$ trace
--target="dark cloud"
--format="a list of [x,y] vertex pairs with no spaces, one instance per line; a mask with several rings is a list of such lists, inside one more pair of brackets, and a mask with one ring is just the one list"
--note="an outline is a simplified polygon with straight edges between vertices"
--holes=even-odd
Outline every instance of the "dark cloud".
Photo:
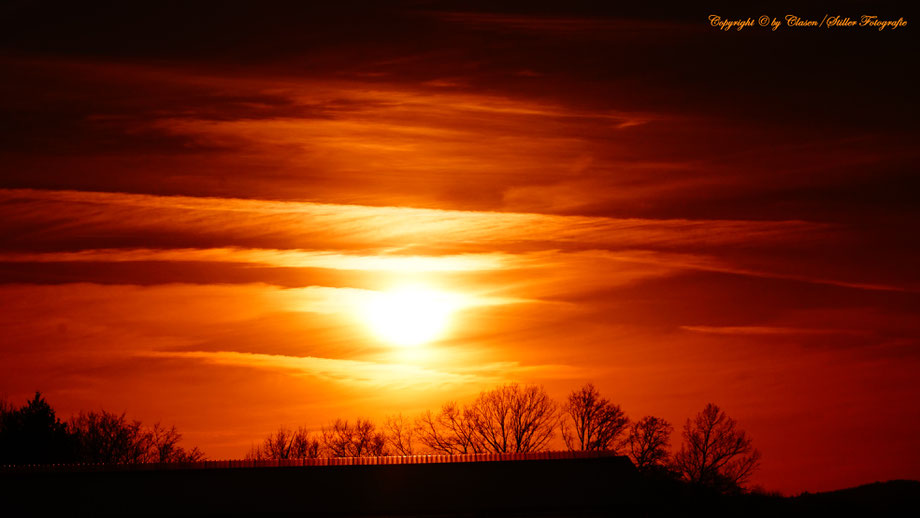
[[[13,79],[0,86],[0,150],[6,163],[2,186],[323,201],[664,218],[812,219],[850,222],[912,212],[899,195],[916,156],[915,105],[907,65],[917,45],[910,31],[717,31],[705,19],[715,9],[727,16],[782,11],[787,7],[714,5],[667,8],[607,6],[601,3],[377,3],[347,2],[328,7],[283,1],[253,6],[247,2],[63,4],[13,1],[4,6],[3,67]],[[438,98],[412,111],[417,95],[455,95],[479,104],[485,97],[511,99],[556,111],[529,121],[510,113],[486,112],[477,121],[457,109],[437,115]],[[335,137],[366,145],[347,149],[325,147],[322,126],[293,141],[298,132],[292,125],[286,136],[246,132],[246,121],[341,122],[385,124],[372,134],[343,130]],[[839,9],[861,11],[868,4],[850,1]],[[395,138],[394,129],[429,130]],[[317,85],[342,89],[342,95],[317,91]],[[385,99],[371,94],[382,89],[394,94]],[[894,8],[870,6],[883,15]],[[439,136],[438,130],[470,133]],[[810,12],[821,6],[796,6]]]
[[305,268],[277,268],[261,267],[248,264],[223,264],[210,262],[156,261],[137,261],[113,263],[101,261],[97,262],[64,262],[50,263],[0,262],[0,284],[33,284],[40,285],[80,283],[84,282],[103,285],[124,285],[151,286],[165,284],[265,284],[287,288],[315,286],[381,289],[385,284],[378,273]]

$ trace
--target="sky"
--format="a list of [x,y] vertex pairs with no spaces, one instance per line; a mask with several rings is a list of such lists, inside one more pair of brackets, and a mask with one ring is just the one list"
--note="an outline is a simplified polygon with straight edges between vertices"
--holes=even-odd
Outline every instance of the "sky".
[[[600,2],[337,2],[328,7],[296,2],[49,2],[14,0],[0,5],[0,395],[18,403],[39,389],[62,416],[100,407],[149,422],[171,423],[212,458],[237,458],[278,425],[316,429],[334,419],[412,414],[512,381],[541,384],[557,400],[589,381],[633,418],[654,414],[675,424],[674,447],[684,421],[713,401],[738,421],[764,456],[753,483],[789,494],[920,475],[920,384],[920,305],[917,108],[911,77],[917,49],[915,30],[756,28],[725,32],[709,25],[709,15],[737,18],[794,14],[776,4],[616,7]],[[432,322],[444,324],[420,343],[407,347],[380,330],[380,318],[417,329]],[[907,17],[896,4],[835,1],[832,14]],[[441,313],[401,307],[386,295],[409,289],[427,294]],[[794,13],[820,19],[827,8],[812,1]]]

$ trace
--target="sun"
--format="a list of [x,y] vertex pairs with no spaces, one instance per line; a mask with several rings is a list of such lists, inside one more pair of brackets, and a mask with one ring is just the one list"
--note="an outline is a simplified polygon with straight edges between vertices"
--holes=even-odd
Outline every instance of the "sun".
[[450,294],[421,286],[406,286],[373,294],[364,309],[364,317],[369,327],[381,340],[396,345],[410,347],[432,342],[442,336],[448,326],[451,315],[458,306]]

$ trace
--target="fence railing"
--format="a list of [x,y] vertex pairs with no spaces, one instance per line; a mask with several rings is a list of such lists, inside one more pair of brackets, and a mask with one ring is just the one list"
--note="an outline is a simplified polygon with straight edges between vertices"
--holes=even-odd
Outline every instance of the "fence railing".
[[90,463],[76,464],[24,465],[8,465],[0,466],[0,472],[105,471],[137,471],[187,469],[225,469],[248,468],[305,467],[358,466],[459,463],[577,459],[586,459],[618,456],[612,451],[545,451],[529,453],[493,453],[446,455],[427,455],[360,457],[336,457],[266,460],[211,460],[183,463],[151,463],[117,464]]

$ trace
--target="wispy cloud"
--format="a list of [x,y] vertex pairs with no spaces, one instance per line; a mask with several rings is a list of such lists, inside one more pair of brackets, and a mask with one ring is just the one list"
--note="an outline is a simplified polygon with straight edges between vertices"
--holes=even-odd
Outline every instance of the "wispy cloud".
[[[819,271],[789,270],[790,263],[753,266],[753,262],[722,253],[738,245],[749,247],[797,246],[809,242],[835,239],[839,226],[801,221],[771,221],[614,218],[483,211],[465,211],[222,198],[207,198],[94,192],[0,189],[0,230],[5,236],[0,261],[10,263],[116,263],[153,261],[249,264],[280,268],[378,272],[398,274],[446,274],[507,273],[537,268],[554,271],[527,281],[539,283],[567,277],[575,282],[610,265],[636,264],[631,275],[621,267],[612,268],[618,274],[605,279],[633,279],[685,271],[705,271],[875,291],[912,291],[910,286],[822,276]],[[225,279],[253,282],[252,272],[226,274]]]
[[307,242],[316,249],[347,248],[394,248],[414,246],[456,248],[520,251],[553,248],[627,248],[688,246],[701,247],[740,243],[789,243],[812,239],[834,227],[802,221],[771,221],[614,218],[479,211],[467,211],[235,199],[71,191],[45,191],[22,189],[0,189],[0,213],[4,221],[3,230],[17,240],[7,240],[7,248],[84,244],[81,248],[113,248],[92,246],[106,240],[130,248],[135,236],[169,245],[192,241],[202,245],[243,246],[255,249],[257,243],[287,246],[261,246],[257,248],[300,248]]
[[608,257],[619,261],[658,264],[681,270],[695,270],[792,281],[841,287],[861,290],[907,292],[917,292],[910,287],[871,283],[851,282],[826,278],[818,276],[787,273],[736,266],[715,257],[696,254],[668,254],[641,251],[637,253],[612,253]]
[[202,361],[222,365],[236,366],[285,371],[295,375],[311,376],[335,382],[393,388],[403,388],[440,387],[456,385],[500,383],[504,378],[500,376],[489,376],[480,374],[442,371],[401,363],[386,363],[341,359],[263,354],[228,351],[186,351],[176,352],[154,351],[142,353],[142,356],[157,358],[177,358]]
[[104,249],[41,253],[15,252],[0,253],[0,262],[33,262],[42,263],[65,262],[116,262],[161,261],[190,261],[246,263],[270,266],[296,268],[322,268],[340,270],[362,270],[392,272],[458,272],[502,269],[510,260],[507,254],[493,253],[427,256],[411,255],[361,255],[309,250],[289,250],[228,247],[201,249]]
[[863,330],[840,329],[801,328],[785,327],[763,326],[680,326],[681,329],[692,332],[723,335],[742,335],[763,336],[786,335],[864,335],[868,333]]

